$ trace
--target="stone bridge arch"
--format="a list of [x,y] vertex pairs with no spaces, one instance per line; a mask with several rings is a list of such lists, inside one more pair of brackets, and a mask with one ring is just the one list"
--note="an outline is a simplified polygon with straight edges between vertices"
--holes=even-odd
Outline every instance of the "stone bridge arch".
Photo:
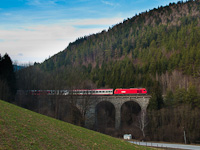
[[120,125],[120,128],[125,129],[126,127],[126,129],[130,127],[134,126],[138,119],[138,115],[140,114],[142,109],[141,110],[141,105],[139,105],[139,103],[133,100],[129,100],[131,101],[127,101],[122,104],[121,109]]
[[90,106],[90,110],[89,108],[86,115],[85,125],[86,127],[91,129],[94,128],[95,122],[95,113],[96,105],[101,102],[103,101],[107,101],[113,104],[115,108],[115,128],[118,129],[120,128],[121,122],[121,108],[124,103],[131,101],[138,103],[141,108],[141,110],[146,110],[147,107],[149,103],[150,96],[101,96],[97,97],[94,97],[95,102],[94,104]]
[[99,129],[103,127],[104,128],[111,128],[115,127],[115,117],[116,119],[115,115],[116,113],[115,107],[113,103],[109,101],[100,101],[95,107],[95,129]]

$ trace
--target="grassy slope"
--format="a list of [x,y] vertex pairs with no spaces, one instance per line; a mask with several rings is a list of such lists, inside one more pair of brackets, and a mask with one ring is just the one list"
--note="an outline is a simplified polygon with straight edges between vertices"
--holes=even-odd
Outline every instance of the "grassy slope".
[[30,111],[2,101],[0,101],[0,149],[38,149],[74,149],[149,149],[134,145],[122,140],[118,139],[83,128],[76,126],[45,116],[35,113]]

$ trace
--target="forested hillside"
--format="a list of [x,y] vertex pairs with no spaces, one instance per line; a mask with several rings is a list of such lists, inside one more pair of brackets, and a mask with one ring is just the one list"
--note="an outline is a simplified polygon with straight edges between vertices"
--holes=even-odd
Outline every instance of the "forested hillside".
[[[79,38],[74,42],[69,44],[69,45],[66,49],[47,60],[33,69],[40,75],[34,77],[34,81],[39,80],[38,82],[42,83],[45,82],[42,87],[30,87],[35,89],[42,88],[50,88],[46,82],[53,80],[52,82],[55,83],[54,88],[66,88],[76,84],[85,86],[84,81],[90,82],[89,87],[87,84],[86,89],[92,86],[103,87],[109,87],[113,88],[120,87],[145,87],[150,90],[155,80],[158,80],[162,86],[163,92],[165,93],[167,89],[174,90],[177,86],[187,88],[190,82],[196,85],[200,90],[199,84],[200,71],[200,2],[196,0],[196,1],[181,2],[170,4],[167,6],[151,10],[147,12],[143,12],[116,25],[106,31],[96,34]],[[77,83],[71,83],[71,78],[77,78]],[[48,81],[41,80],[42,77],[45,77]]]

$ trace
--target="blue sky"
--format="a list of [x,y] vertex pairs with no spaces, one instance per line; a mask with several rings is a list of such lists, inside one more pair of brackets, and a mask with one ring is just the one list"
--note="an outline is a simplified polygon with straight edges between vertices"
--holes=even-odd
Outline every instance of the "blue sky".
[[13,61],[22,64],[22,63],[37,62],[42,62],[46,59],[63,50],[68,46],[69,42],[73,42],[79,37],[100,32],[105,29],[105,30],[114,25],[141,12],[148,11],[159,6],[165,6],[173,2],[178,2],[171,0],[1,0],[0,5],[0,51],[1,55],[8,53]]

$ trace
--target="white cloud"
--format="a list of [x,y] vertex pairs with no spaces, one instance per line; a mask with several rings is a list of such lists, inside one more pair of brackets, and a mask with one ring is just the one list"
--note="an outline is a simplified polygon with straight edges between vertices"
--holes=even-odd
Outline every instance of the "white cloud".
[[115,4],[108,1],[101,0],[103,1],[101,2],[107,5],[114,6]]
[[[65,20],[56,24],[46,25],[42,25],[22,27],[21,29],[13,30],[6,30],[0,29],[0,39],[3,39],[0,43],[1,51],[2,55],[7,52],[11,57],[13,61],[17,60],[19,63],[30,62],[42,62],[47,58],[63,50],[67,47],[69,43],[75,41],[79,37],[83,37],[83,36],[95,33],[100,32],[105,29],[105,25],[108,26],[106,29],[110,26],[114,24],[118,23],[124,19],[121,18],[106,18],[101,19],[94,19],[72,20],[69,21]],[[90,25],[100,25],[97,27],[89,28],[80,28],[82,27],[77,28],[76,26],[87,26]]]

